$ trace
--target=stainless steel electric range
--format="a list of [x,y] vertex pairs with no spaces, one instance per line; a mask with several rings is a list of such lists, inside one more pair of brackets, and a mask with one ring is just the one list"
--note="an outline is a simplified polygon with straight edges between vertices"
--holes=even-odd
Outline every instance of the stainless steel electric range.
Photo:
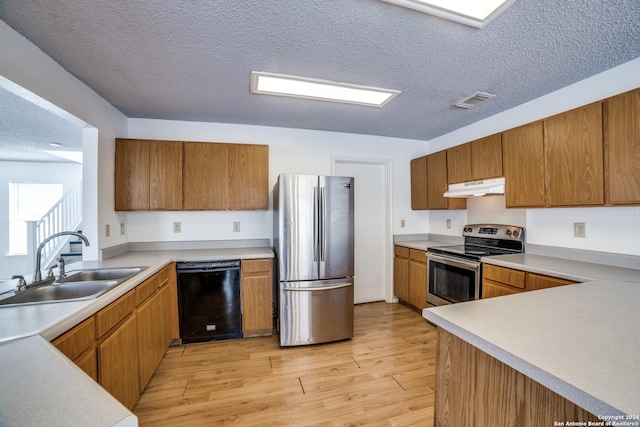
[[470,224],[463,228],[464,245],[431,247],[427,248],[428,269],[427,302],[432,305],[442,305],[481,299],[482,265],[481,258],[487,256],[520,253],[524,252],[524,239],[525,231],[523,227],[493,224]]

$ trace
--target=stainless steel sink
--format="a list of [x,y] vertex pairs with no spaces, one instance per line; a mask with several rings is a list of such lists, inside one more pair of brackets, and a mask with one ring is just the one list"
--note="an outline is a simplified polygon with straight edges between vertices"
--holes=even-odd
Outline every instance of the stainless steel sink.
[[52,283],[39,284],[22,291],[17,292],[13,295],[0,301],[0,306],[16,305],[37,304],[94,299],[103,294],[112,288],[134,276],[149,267],[103,268],[80,270],[71,274]]
[[148,267],[127,267],[125,268],[104,268],[81,270],[63,278],[56,280],[56,283],[86,282],[93,281],[116,280],[120,282],[124,281],[147,268]]
[[53,284],[34,287],[18,293],[13,296],[0,301],[0,305],[32,304],[78,300],[93,299],[120,283],[114,279],[107,281],[100,281],[78,282],[66,284]]

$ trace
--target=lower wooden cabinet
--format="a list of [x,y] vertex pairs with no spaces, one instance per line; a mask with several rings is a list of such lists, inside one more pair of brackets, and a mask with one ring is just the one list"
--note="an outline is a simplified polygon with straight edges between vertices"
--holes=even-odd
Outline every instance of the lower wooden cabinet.
[[587,421],[597,422],[599,418],[542,385],[451,333],[439,327],[438,332],[436,383],[435,426],[477,426],[506,427],[510,426],[531,427],[563,425],[565,420],[575,421],[582,420],[584,424],[577,423],[574,425],[587,425]]
[[490,264],[483,264],[482,295],[483,299],[513,294],[526,291],[530,291],[571,284],[576,282],[564,279],[502,267]]
[[409,249],[401,246],[395,246],[394,251],[395,251],[394,264],[394,293],[401,301],[409,301]]
[[398,246],[395,246],[394,269],[394,293],[400,300],[416,308],[421,309],[426,308],[427,280],[427,263],[425,251]]
[[94,343],[96,338],[95,320],[92,316],[61,336],[52,341],[53,345],[70,359],[86,373],[96,381],[98,380],[97,365],[97,361]]
[[170,307],[170,287],[166,279],[158,290],[137,308],[136,314],[137,330],[139,391],[142,392],[155,372],[171,342]]
[[269,336],[273,334],[272,289],[272,259],[250,259],[241,261],[241,285],[243,337]]
[[138,375],[138,357],[136,316],[131,316],[113,332],[97,347],[99,382],[101,386],[126,407],[131,410],[139,398]]
[[162,270],[78,325],[51,342],[57,348],[127,408],[132,409],[163,357],[172,340],[172,290],[175,291],[175,271],[172,264]]

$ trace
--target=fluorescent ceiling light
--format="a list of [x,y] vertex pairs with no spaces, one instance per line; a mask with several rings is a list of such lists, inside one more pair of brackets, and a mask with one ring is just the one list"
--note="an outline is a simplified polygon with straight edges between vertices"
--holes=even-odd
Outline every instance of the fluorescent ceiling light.
[[483,27],[514,3],[517,0],[381,0],[383,1],[437,16],[467,25],[479,28]]
[[401,91],[370,87],[324,80],[254,71],[251,76],[251,89],[252,93],[301,98],[321,100],[370,106],[381,107],[387,103]]

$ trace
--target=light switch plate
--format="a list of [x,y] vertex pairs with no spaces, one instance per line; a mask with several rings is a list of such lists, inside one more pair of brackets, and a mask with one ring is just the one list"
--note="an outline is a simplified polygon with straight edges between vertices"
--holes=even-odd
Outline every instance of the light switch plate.
[[110,224],[106,224],[105,227],[105,237],[110,237]]

